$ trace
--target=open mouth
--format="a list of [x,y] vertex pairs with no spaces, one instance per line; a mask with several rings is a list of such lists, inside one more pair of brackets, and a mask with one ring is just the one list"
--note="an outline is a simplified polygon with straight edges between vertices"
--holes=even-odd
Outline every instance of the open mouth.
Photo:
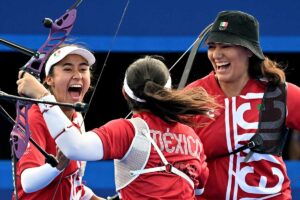
[[72,85],[68,88],[68,91],[73,99],[78,100],[79,100],[82,90],[82,85],[76,84]]
[[216,63],[217,70],[220,71],[226,70],[230,65],[230,63],[218,63],[217,65]]

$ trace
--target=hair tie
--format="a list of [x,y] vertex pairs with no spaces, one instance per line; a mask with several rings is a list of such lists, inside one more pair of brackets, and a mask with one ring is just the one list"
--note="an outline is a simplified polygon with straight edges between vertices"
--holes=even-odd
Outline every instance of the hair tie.
[[[133,92],[130,88],[127,83],[127,76],[125,75],[123,86],[125,93],[132,99],[139,102],[146,102],[146,100],[136,97]],[[170,89],[171,87],[171,77],[169,76],[168,80],[164,86],[166,88]],[[147,79],[147,81],[145,83],[148,81],[153,81],[149,79]]]

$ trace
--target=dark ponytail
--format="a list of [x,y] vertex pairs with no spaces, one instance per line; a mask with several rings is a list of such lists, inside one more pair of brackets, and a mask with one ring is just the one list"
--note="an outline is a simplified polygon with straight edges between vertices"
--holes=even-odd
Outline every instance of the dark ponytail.
[[[176,90],[167,87],[169,78],[170,80],[170,75],[168,69],[162,61],[156,57],[146,56],[146,57],[139,59],[130,65],[126,73],[127,84],[134,94],[134,98],[131,97],[124,91],[130,109],[137,111],[148,110],[162,119],[167,123],[178,122],[190,124],[191,118],[197,115],[208,115],[209,111],[217,107],[217,105],[212,97],[207,94],[205,90],[200,88]],[[133,100],[136,96],[138,99]]]

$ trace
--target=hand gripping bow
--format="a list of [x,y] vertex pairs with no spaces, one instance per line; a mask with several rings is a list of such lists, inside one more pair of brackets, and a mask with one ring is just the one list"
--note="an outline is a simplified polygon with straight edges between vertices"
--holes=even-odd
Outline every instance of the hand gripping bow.
[[[0,38],[0,42],[25,54],[32,56],[30,60],[20,69],[31,74],[36,77],[40,82],[41,78],[41,74],[45,63],[51,52],[61,44],[63,43],[70,33],[72,29],[76,19],[77,10],[76,9],[83,0],[77,0],[63,15],[58,18],[53,22],[50,18],[46,18],[42,21],[45,27],[50,28],[50,31],[47,39],[41,47],[35,52],[8,41]],[[46,157],[46,162],[50,163],[53,167],[57,165],[57,160],[53,156],[48,154],[35,143],[33,139],[30,138],[30,131],[28,121],[28,112],[32,104],[39,102],[28,98],[22,97],[18,97],[4,93],[0,91],[0,98],[16,101],[16,121],[13,120],[4,109],[0,106],[1,114],[5,115],[12,124],[13,122],[14,126],[10,138],[11,145],[12,159],[13,174],[14,194],[15,199],[18,199],[17,191],[16,186],[16,179],[15,175],[16,171],[15,164],[21,157],[24,153],[28,145],[28,142],[31,141],[33,145],[37,147],[42,154]],[[86,109],[85,105],[79,105],[55,104],[57,105],[68,106]],[[46,102],[50,104],[52,102]]]

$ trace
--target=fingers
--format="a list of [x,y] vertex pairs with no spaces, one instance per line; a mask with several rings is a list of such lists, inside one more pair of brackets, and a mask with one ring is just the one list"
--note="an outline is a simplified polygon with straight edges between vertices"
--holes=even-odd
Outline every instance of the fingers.
[[43,86],[34,76],[27,72],[23,71],[19,71],[18,76],[19,78],[16,83],[17,83],[18,87],[18,93],[23,96],[31,97],[32,98],[38,98],[40,97],[47,92],[47,89],[43,87]]
[[22,91],[23,91],[23,87],[24,83],[23,85],[23,80],[20,79],[16,81],[17,87],[17,91],[20,96],[25,96]]
[[20,82],[19,84],[17,80],[18,88],[17,86],[17,91],[20,96],[25,96],[22,91],[22,86],[21,88]]
[[60,171],[68,166],[70,162],[70,160],[66,157],[65,156],[62,152],[63,151],[60,151],[57,147],[57,152],[56,157],[59,163],[58,164],[56,167],[59,171],[60,169]]
[[22,70],[20,72],[19,70],[18,78],[21,79],[23,78],[26,72]]
[[25,78],[25,76],[26,72],[22,70],[20,70],[18,74],[18,78],[19,78],[16,83],[17,83],[18,87],[17,88],[18,94],[21,96],[27,96],[23,93],[24,91],[24,87],[25,83],[23,78]]

